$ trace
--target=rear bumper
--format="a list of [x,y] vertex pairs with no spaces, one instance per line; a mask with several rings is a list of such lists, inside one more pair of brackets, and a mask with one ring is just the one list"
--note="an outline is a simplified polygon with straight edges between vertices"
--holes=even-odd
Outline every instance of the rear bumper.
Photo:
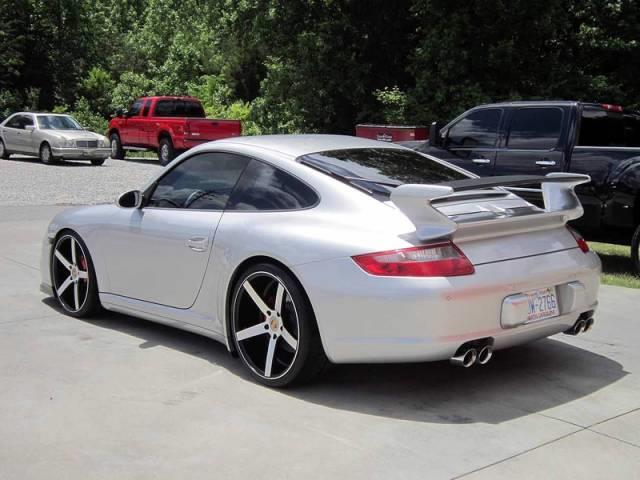
[[53,157],[69,159],[105,159],[109,157],[111,152],[109,148],[64,148],[56,147],[52,149]]
[[[580,314],[596,308],[601,263],[594,253],[583,254],[578,248],[560,252],[476,266],[476,273],[470,276],[443,278],[399,278],[375,277],[365,273],[349,258],[301,265],[295,269],[312,303],[326,353],[333,362],[406,362],[449,359],[464,342],[491,337],[496,350],[546,337],[566,330],[574,324]],[[559,316],[541,321],[504,327],[501,322],[504,299],[515,294],[550,286],[561,286],[577,282],[584,286],[584,294]]]

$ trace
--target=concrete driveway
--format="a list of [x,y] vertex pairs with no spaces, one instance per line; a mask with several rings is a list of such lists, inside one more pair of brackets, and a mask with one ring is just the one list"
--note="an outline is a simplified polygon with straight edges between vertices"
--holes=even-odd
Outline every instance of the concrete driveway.
[[270,390],[252,383],[222,345],[198,336],[122,315],[107,313],[88,322],[64,316],[52,301],[39,292],[38,254],[46,223],[60,207],[0,207],[0,479],[87,479],[170,478],[245,479],[249,478],[320,479],[555,478],[636,478],[640,477],[640,291],[603,286],[596,328],[582,337],[559,336],[520,348],[497,353],[490,365],[463,370],[445,363],[379,366],[338,366],[313,386],[282,391]]

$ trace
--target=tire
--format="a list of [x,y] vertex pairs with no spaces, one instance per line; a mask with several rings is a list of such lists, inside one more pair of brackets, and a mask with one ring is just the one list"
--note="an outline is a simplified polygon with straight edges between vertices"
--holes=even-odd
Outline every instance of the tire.
[[93,263],[86,245],[77,233],[70,231],[66,231],[56,239],[51,255],[51,283],[53,287],[54,295],[59,304],[67,314],[77,318],[90,316],[100,310],[97,282]]
[[160,164],[164,166],[170,163],[176,156],[176,152],[173,146],[171,139],[167,137],[162,137],[164,138],[160,139],[158,150],[158,157]]
[[100,166],[104,164],[106,159],[104,158],[100,158],[102,159],[92,159],[90,160],[92,165],[96,166]]
[[638,225],[636,229],[632,238],[631,247],[631,256],[632,264],[636,274],[640,276],[640,225]]
[[1,138],[0,140],[0,159],[7,159],[10,157],[10,153],[7,151],[3,140]]
[[42,163],[47,165],[51,165],[57,162],[54,157],[49,144],[45,142],[41,144],[39,151],[39,158]]
[[121,140],[119,134],[114,132],[110,135],[110,139],[111,159],[124,159],[125,155],[124,149],[122,147]]
[[268,387],[283,387],[298,383],[307,382],[317,377],[329,364],[323,349],[315,318],[310,303],[300,284],[285,270],[275,265],[265,263],[256,265],[243,272],[233,287],[230,312],[230,331],[237,354],[254,379]]

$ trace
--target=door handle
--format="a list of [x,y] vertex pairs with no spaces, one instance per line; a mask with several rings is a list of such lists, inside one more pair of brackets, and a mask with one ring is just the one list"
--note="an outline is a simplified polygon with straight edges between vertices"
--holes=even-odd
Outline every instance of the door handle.
[[486,158],[476,158],[472,160],[474,162],[472,163],[481,164],[487,164],[491,163],[491,160]]
[[192,250],[198,252],[203,252],[207,250],[208,246],[208,239],[204,237],[195,237],[187,240],[186,245]]
[[535,161],[536,165],[545,166],[555,166],[556,164],[557,163],[553,160],[546,159]]

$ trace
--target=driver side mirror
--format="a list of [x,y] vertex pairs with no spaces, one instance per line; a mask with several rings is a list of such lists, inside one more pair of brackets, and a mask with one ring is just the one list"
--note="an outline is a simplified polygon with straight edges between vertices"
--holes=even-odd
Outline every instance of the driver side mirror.
[[140,208],[142,205],[142,193],[137,190],[133,190],[124,193],[119,196],[116,202],[117,205],[122,208]]
[[429,133],[429,137],[428,141],[430,146],[440,147],[444,145],[444,137],[446,135],[446,131],[444,136],[441,136],[441,129],[443,125],[439,122],[431,122]]

